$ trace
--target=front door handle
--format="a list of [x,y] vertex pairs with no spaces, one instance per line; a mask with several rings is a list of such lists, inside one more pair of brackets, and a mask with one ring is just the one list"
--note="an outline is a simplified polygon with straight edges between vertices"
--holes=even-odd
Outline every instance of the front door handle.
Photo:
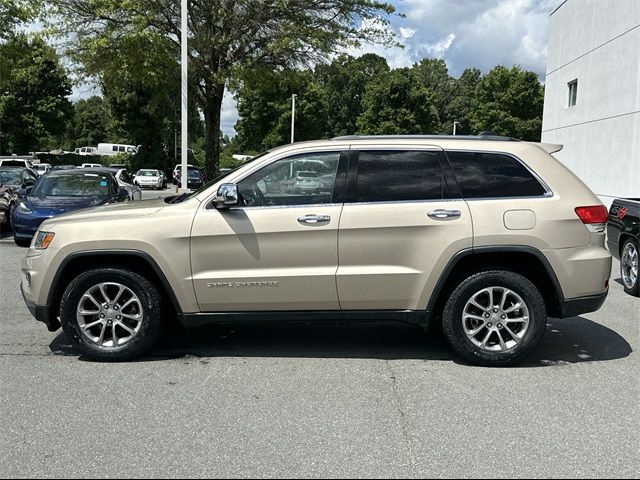
[[438,209],[428,213],[428,217],[435,219],[440,219],[457,218],[461,217],[461,210],[456,210]]
[[306,215],[298,218],[298,222],[302,224],[309,225],[317,225],[329,223],[331,219],[331,217],[327,215],[318,215],[313,214],[309,215]]

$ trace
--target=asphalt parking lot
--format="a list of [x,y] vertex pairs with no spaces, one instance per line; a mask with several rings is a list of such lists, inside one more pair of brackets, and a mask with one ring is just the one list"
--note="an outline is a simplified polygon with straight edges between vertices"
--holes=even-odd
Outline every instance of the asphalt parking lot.
[[[52,334],[30,316],[19,293],[20,261],[25,252],[5,236],[0,242],[0,477],[15,477],[342,477],[637,477],[640,467],[640,385],[639,380],[640,300],[624,295],[615,263],[610,295],[602,311],[571,319],[551,320],[542,346],[523,366],[501,369],[473,367],[459,362],[439,335],[428,337],[415,327],[381,322],[369,325],[244,325],[208,327],[186,333],[181,339],[167,340],[141,361],[119,364],[98,364],[79,358],[59,331]],[[159,192],[145,192],[147,198]]]

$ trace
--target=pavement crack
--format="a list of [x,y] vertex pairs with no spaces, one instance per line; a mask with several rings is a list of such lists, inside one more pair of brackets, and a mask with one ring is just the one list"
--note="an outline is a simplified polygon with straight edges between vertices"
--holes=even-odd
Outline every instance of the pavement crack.
[[395,407],[399,417],[399,421],[402,433],[402,436],[409,459],[409,465],[412,473],[412,477],[418,478],[411,442],[409,434],[407,417],[406,413],[403,409],[398,390],[397,380],[389,360],[385,360],[385,366],[389,374],[389,377],[391,381],[392,393],[393,400],[395,404]]

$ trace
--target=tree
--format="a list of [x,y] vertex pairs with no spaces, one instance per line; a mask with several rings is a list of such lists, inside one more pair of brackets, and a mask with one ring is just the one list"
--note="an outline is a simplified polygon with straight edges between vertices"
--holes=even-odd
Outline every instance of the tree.
[[389,66],[384,58],[374,54],[366,54],[358,58],[344,55],[337,58],[330,63],[318,65],[315,70],[315,77],[321,89],[322,101],[326,112],[324,137],[330,137],[355,134],[357,130],[356,122],[362,111],[362,101],[367,85],[373,78],[389,72]]
[[265,70],[253,76],[253,80],[244,82],[237,94],[239,119],[236,125],[238,136],[238,146],[244,151],[261,151],[290,142],[291,108],[291,98],[294,92],[297,96],[296,103],[295,135],[296,140],[308,140],[322,138],[325,122],[327,116],[322,103],[321,93],[311,70],[286,70],[279,72],[270,72]]
[[[189,60],[190,76],[205,123],[206,170],[211,174],[217,172],[220,149],[220,126],[221,108],[225,87],[232,81],[242,79],[250,71],[261,65],[280,66],[297,65],[310,60],[317,60],[328,53],[368,40],[390,43],[392,38],[386,29],[388,21],[380,16],[395,12],[394,7],[382,1],[375,0],[189,0]],[[180,31],[179,1],[166,0],[52,0],[65,24],[64,35],[72,33],[76,52],[105,54],[100,45],[111,44],[126,34],[139,35],[150,31],[172,42],[174,56],[178,58]]]
[[455,96],[456,86],[456,80],[449,75],[448,68],[444,60],[431,58],[425,58],[413,66],[412,73],[418,83],[429,90],[433,96],[433,104],[438,112],[439,124],[435,133],[450,133],[453,122],[447,117],[448,109]]
[[0,0],[0,39],[8,39],[15,31],[15,27],[30,21],[34,19],[42,7],[42,1],[38,0]]
[[362,100],[362,113],[357,122],[358,131],[363,134],[383,135],[404,134],[423,134],[434,133],[439,127],[439,117],[433,102],[433,95],[426,87],[417,83],[413,77],[411,70],[407,68],[393,70],[374,78],[367,86],[365,94]]
[[84,146],[96,146],[98,143],[111,141],[109,137],[112,122],[108,107],[102,97],[97,96],[93,96],[87,99],[82,99],[74,104],[72,120],[69,123],[69,127],[66,134],[67,140],[67,149],[71,149]]
[[530,141],[541,141],[542,115],[544,100],[544,90],[535,73],[523,70],[519,67],[508,68],[503,66],[497,66],[481,79],[476,90],[476,97],[471,117],[472,128],[477,131],[492,131],[496,133]]
[[72,107],[67,97],[71,92],[70,81],[54,49],[48,46],[41,37],[27,37],[24,33],[9,38],[7,42],[0,45],[0,57],[2,61],[2,71],[0,77],[0,123],[2,130],[0,141],[2,152],[23,153],[44,148],[49,137],[53,135],[60,135],[65,131],[66,123],[72,113]]
[[454,81],[454,91],[450,103],[445,107],[444,114],[444,121],[442,125],[442,129],[444,133],[451,133],[453,129],[453,122],[458,121],[457,134],[474,134],[471,125],[471,113],[474,107],[476,96],[476,91],[482,77],[480,70],[475,68],[470,68],[465,70],[461,76]]

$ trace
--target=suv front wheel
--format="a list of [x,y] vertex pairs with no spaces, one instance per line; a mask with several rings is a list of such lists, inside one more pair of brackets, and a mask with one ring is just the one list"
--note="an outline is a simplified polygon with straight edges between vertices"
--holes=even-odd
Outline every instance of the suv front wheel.
[[128,270],[112,268],[105,268],[88,271],[78,276],[67,288],[63,295],[60,306],[60,316],[63,329],[80,353],[95,360],[108,361],[124,361],[133,359],[147,352],[157,341],[161,332],[161,298],[156,287],[144,277]]
[[443,310],[443,329],[448,341],[452,347],[462,358],[471,363],[487,366],[507,366],[517,363],[527,356],[542,340],[546,327],[546,310],[544,301],[539,291],[533,283],[523,276],[513,272],[496,270],[477,273],[463,281],[450,295]]

